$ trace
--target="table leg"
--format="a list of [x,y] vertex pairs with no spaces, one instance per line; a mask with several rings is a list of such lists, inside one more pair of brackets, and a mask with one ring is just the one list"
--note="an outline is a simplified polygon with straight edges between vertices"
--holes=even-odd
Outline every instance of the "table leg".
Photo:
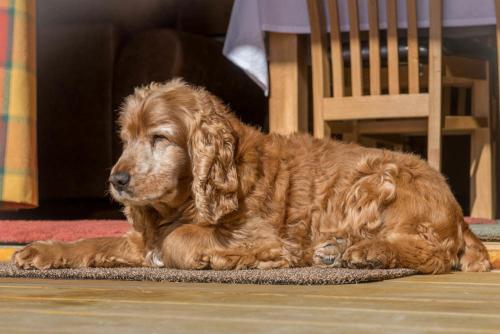
[[305,36],[296,34],[277,33],[271,32],[269,38],[270,84],[269,113],[269,126],[270,132],[285,134],[301,131],[308,132],[308,122],[307,111],[308,107],[307,96],[307,69],[305,61],[305,54],[307,47],[305,40]]

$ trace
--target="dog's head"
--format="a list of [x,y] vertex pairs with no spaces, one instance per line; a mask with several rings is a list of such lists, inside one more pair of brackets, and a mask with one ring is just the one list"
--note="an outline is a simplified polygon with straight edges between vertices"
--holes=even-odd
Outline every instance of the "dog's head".
[[199,218],[207,222],[215,223],[223,216],[237,209],[238,205],[237,194],[238,182],[235,161],[235,153],[237,138],[230,122],[232,116],[218,99],[203,89],[192,87],[177,79],[163,84],[152,84],[146,87],[139,88],[125,100],[119,120],[121,138],[123,142],[123,153],[113,168],[110,177],[110,190],[113,197],[126,205],[140,206],[162,204],[174,208],[178,207],[190,198],[193,198]]

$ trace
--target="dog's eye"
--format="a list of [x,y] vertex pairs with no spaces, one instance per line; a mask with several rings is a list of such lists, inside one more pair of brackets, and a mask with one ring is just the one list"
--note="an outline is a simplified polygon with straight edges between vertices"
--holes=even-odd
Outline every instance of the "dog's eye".
[[168,140],[165,136],[159,135],[154,135],[152,138],[152,145],[154,146],[159,143],[164,141],[168,141]]

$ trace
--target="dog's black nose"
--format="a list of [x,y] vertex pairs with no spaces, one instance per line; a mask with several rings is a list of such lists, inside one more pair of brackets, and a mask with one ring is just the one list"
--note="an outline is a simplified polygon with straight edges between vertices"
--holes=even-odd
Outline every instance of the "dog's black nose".
[[123,190],[128,184],[130,180],[130,174],[126,172],[118,172],[112,174],[109,179],[110,183],[113,185],[116,190]]

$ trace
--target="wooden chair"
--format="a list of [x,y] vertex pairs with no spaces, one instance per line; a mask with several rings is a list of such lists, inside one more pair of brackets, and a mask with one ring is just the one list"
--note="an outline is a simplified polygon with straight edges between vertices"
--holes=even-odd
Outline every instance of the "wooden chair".
[[[362,56],[363,34],[359,28],[358,0],[347,0],[350,26],[349,35],[349,67],[344,63],[342,34],[340,30],[337,0],[327,0],[326,11],[321,0],[307,0],[311,27],[311,47],[313,102],[313,121],[314,135],[319,138],[336,133],[350,133],[349,139],[356,140],[362,134],[427,134],[427,158],[430,165],[440,171],[441,165],[441,145],[443,133],[471,133],[471,216],[492,218],[494,214],[493,199],[493,179],[490,119],[489,62],[457,57],[442,57],[442,0],[429,1],[428,56],[427,66],[419,53],[419,31],[417,25],[417,0],[407,0],[408,27],[406,32],[407,46],[407,61],[403,64],[399,48],[396,0],[387,0],[387,28],[384,33],[379,27],[378,0],[368,0],[369,30],[366,37],[369,50],[368,69],[364,69]],[[444,115],[442,87],[460,87],[471,90],[472,102],[471,115]],[[381,41],[385,32],[387,43],[387,66],[382,68]],[[330,19],[330,35],[326,34],[325,15],[327,11]],[[428,71],[422,76],[422,67]]]

